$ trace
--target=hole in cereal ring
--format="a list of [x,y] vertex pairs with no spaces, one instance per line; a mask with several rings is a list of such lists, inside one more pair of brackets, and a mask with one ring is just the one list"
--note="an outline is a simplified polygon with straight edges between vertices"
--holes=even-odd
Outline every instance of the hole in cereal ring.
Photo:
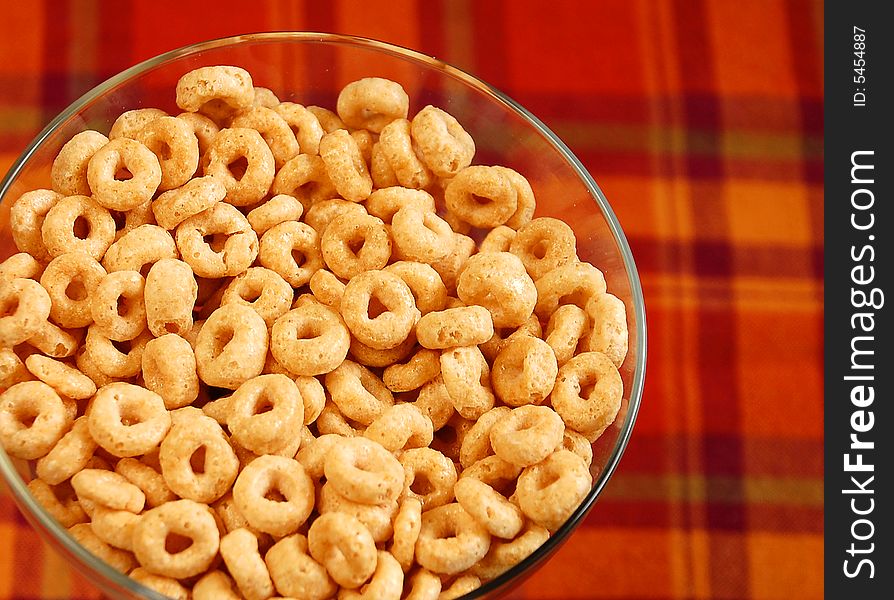
[[91,228],[89,220],[83,216],[78,216],[73,223],[73,233],[75,237],[82,240],[88,238],[90,234]]
[[347,244],[348,248],[353,254],[358,255],[362,250],[364,246],[366,241],[362,236],[358,238],[354,238],[348,241]]
[[492,200],[486,197],[480,196],[475,194],[471,194],[471,198],[477,205],[484,206],[491,204]]
[[206,447],[203,445],[197,448],[190,457],[190,465],[193,472],[197,474],[201,474],[205,473],[206,455]]
[[547,240],[543,239],[535,244],[531,249],[531,254],[537,259],[541,259],[545,258],[547,254],[548,248]]
[[132,179],[133,175],[125,166],[121,166],[115,173],[115,180],[120,181],[126,181]]
[[296,248],[291,251],[291,255],[293,260],[298,267],[302,266],[306,260],[305,255],[300,249]]
[[369,319],[372,320],[376,318],[382,314],[390,311],[376,296],[372,296],[370,299],[367,311]]
[[228,234],[217,232],[219,233],[207,234],[203,236],[203,241],[215,252],[221,252],[224,248],[226,243],[229,238]]
[[295,189],[293,195],[299,198],[306,198],[313,197],[317,191],[319,187],[318,183],[314,181],[310,181],[299,186]]
[[414,493],[423,496],[430,494],[435,489],[426,473],[416,473],[414,480],[409,489]]
[[264,288],[254,287],[248,288],[243,288],[239,290],[239,295],[243,300],[247,302],[252,303],[256,301],[261,297]]
[[170,554],[177,554],[186,550],[193,545],[193,540],[190,538],[173,532],[169,532],[165,540],[165,550]]
[[116,305],[117,314],[122,317],[126,317],[130,310],[130,301],[123,295],[118,297]]
[[275,487],[271,487],[265,494],[264,497],[266,500],[274,502],[284,502],[288,499],[283,495],[279,489]]
[[71,280],[65,290],[65,295],[70,299],[76,301],[84,300],[87,296],[87,289],[79,275]]
[[164,142],[160,142],[153,150],[159,157],[161,160],[165,161],[170,160],[173,156],[173,152],[169,144]]
[[109,210],[115,224],[116,231],[120,231],[125,227],[126,223],[126,216],[124,212],[113,210]]
[[15,296],[7,297],[0,306],[0,317],[5,317],[9,316],[13,314],[17,311],[19,304],[19,298]]
[[178,324],[171,322],[165,322],[163,329],[168,333],[179,334],[180,332],[180,328]]
[[270,399],[264,395],[259,397],[256,402],[253,412],[255,415],[262,414],[269,412],[273,410],[274,406]]
[[217,358],[224,350],[227,345],[231,342],[235,335],[235,330],[230,327],[226,328],[221,328],[214,337],[211,354],[213,359]]
[[26,429],[32,427],[39,413],[30,406],[23,407],[21,406],[17,406],[13,414],[14,419]]
[[296,338],[300,340],[307,339],[313,339],[319,337],[322,333],[319,323],[303,322],[296,329]]
[[114,340],[110,340],[111,343],[116,350],[123,354],[128,354],[132,349],[132,345],[131,340],[120,341]]
[[154,263],[150,262],[146,262],[137,270],[144,279],[147,277],[150,270]]
[[593,392],[595,388],[596,384],[596,380],[585,379],[580,382],[580,397],[584,399],[588,399]]
[[140,415],[128,405],[125,405],[120,415],[121,423],[126,426],[131,426],[139,424],[143,422],[143,421]]
[[243,178],[248,167],[247,157],[241,156],[228,164],[228,169],[234,178],[238,181]]

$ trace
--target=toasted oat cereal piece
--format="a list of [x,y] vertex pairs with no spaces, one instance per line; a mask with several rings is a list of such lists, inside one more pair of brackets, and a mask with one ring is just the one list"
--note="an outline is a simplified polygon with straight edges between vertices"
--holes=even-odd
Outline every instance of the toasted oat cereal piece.
[[165,407],[163,400],[159,395],[147,389],[127,383],[111,383],[99,389],[92,402],[88,415],[88,423],[91,436],[103,449],[115,456],[122,457],[140,456],[149,452],[158,447],[167,434],[171,426],[171,418]]
[[50,256],[55,257],[65,253],[77,251],[87,254],[100,261],[115,239],[115,222],[108,210],[89,196],[69,196],[58,200],[46,214],[41,229],[43,243]]
[[261,201],[270,189],[276,172],[274,155],[257,130],[245,128],[222,129],[215,137],[203,158],[203,173],[220,179],[228,191],[225,201],[236,206],[248,206]]
[[50,386],[38,381],[26,381],[14,385],[0,394],[0,442],[8,453],[14,457],[30,460],[41,458],[47,454],[71,427],[73,419],[67,412],[62,400]]
[[471,256],[457,282],[457,295],[468,305],[475,304],[486,307],[492,316],[495,328],[520,327],[532,314],[537,301],[537,288],[527,273],[521,260],[513,254],[506,252],[491,252]]
[[391,256],[392,246],[391,237],[384,224],[380,219],[369,215],[342,214],[327,226],[321,238],[321,248],[324,261],[334,274],[345,279],[349,279],[364,271],[383,269]]
[[492,228],[506,223],[518,209],[517,192],[508,178],[494,167],[482,166],[469,166],[459,172],[451,181],[445,190],[446,206],[460,218],[475,227],[484,228]]
[[306,536],[295,534],[281,539],[267,551],[265,562],[277,591],[290,597],[312,600],[325,600],[335,595],[337,587],[323,565],[310,556]]
[[230,128],[249,128],[258,131],[272,152],[277,169],[299,153],[299,144],[293,131],[281,115],[269,107],[259,106],[252,107],[237,113],[230,124]]
[[259,550],[257,537],[248,529],[243,528],[232,531],[220,539],[220,554],[235,582],[238,589],[247,600],[265,600],[271,597],[275,591],[274,586]]
[[[184,261],[190,265],[197,276],[207,278],[215,278],[235,276],[247,270],[258,256],[259,248],[259,240],[247,219],[240,211],[230,204],[220,202],[208,209],[183,221],[176,229],[176,244]],[[211,236],[210,243],[204,239]]]
[[416,114],[411,123],[412,138],[418,148],[421,158],[437,177],[448,178],[456,176],[458,172],[470,165],[475,152],[474,141],[453,116],[438,108],[428,105]]
[[[145,512],[133,531],[133,550],[139,563],[148,571],[157,575],[175,578],[186,578],[201,574],[209,568],[218,552],[220,540],[217,526],[211,512],[206,505],[184,499],[169,502]],[[188,538],[191,542],[185,549],[177,548],[175,553],[169,550],[167,544],[169,538],[172,534]]]
[[296,137],[302,154],[317,155],[319,151],[319,140],[328,132],[323,129],[317,116],[307,108],[297,103],[283,102],[273,108],[287,123]]
[[323,267],[323,258],[321,252],[319,235],[314,229],[305,223],[294,221],[286,221],[275,226],[266,231],[261,238],[258,259],[261,265],[277,273],[295,289],[306,284],[317,270]]
[[170,190],[162,194],[152,202],[151,208],[158,224],[168,230],[172,230],[185,220],[210,208],[225,198],[226,194],[226,188],[219,178],[207,176],[192,179],[179,188]]
[[324,136],[320,142],[320,154],[327,174],[339,195],[349,201],[358,202],[368,198],[372,190],[372,180],[369,174],[368,169],[356,141],[346,130],[337,130]]
[[596,352],[585,352],[576,356],[567,362],[559,371],[555,387],[551,396],[553,406],[567,426],[580,433],[592,442],[613,422],[621,406],[623,386],[618,370],[606,355]]
[[261,236],[272,227],[288,221],[298,221],[303,213],[303,205],[295,198],[286,194],[277,194],[259,206],[250,211],[247,216],[249,222],[258,235]]
[[522,511],[536,523],[554,532],[564,523],[591,489],[592,478],[584,461],[574,453],[564,450],[560,450],[551,454],[548,458],[537,464],[527,467],[518,478],[516,494]]
[[339,313],[321,304],[308,304],[291,310],[277,319],[271,329],[270,349],[277,361],[295,375],[313,376],[330,372],[343,362],[347,354],[350,343],[350,335]]
[[32,354],[26,358],[25,363],[29,371],[38,379],[54,388],[60,395],[77,400],[89,398],[96,392],[96,386],[88,377],[76,369],[63,362],[38,354]]
[[319,516],[311,525],[308,534],[308,547],[311,557],[324,566],[334,581],[340,585],[349,588],[358,588],[373,575],[377,562],[377,552],[374,540],[368,530],[354,517],[340,513],[329,513]]
[[53,162],[51,173],[52,186],[55,191],[65,196],[80,195],[90,195],[91,191],[87,177],[87,168],[90,158],[101,148],[109,142],[109,138],[98,132],[90,130],[86,130],[75,135],[63,146]]
[[38,189],[24,193],[12,205],[9,216],[9,230],[15,244],[18,249],[31,255],[37,260],[44,262],[48,261],[52,257],[43,240],[42,229],[47,214],[64,196],[54,191],[43,189]]
[[552,392],[558,373],[558,364],[554,353],[548,343],[532,336],[523,336],[506,341],[493,362],[491,379],[497,396],[506,404],[513,407],[540,404]]
[[236,304],[228,304],[214,311],[206,321],[199,333],[196,344],[195,353],[199,377],[208,385],[233,389],[262,372],[268,348],[268,334],[266,324],[257,312],[248,307]]
[[336,189],[330,179],[323,161],[318,155],[300,154],[283,165],[276,174],[270,191],[272,195],[285,194],[297,198],[307,213],[316,203],[331,199],[336,196]]
[[421,566],[436,573],[455,574],[470,568],[479,560],[485,556],[490,546],[490,535],[485,528],[476,522],[458,503],[452,503],[424,512],[422,516],[422,526],[416,548],[416,559]]
[[493,334],[493,323],[490,313],[486,308],[479,306],[469,306],[467,307],[451,308],[426,314],[417,323],[416,332],[420,345],[426,348],[435,349],[443,349],[464,346],[474,346],[490,339]]
[[183,75],[178,82],[176,88],[176,101],[179,108],[191,112],[200,112],[213,118],[232,112],[250,107],[254,101],[255,93],[250,74],[243,69],[233,66],[210,66],[196,69]]
[[[123,211],[132,209],[152,199],[162,180],[162,171],[157,157],[145,145],[135,140],[122,137],[112,140],[93,154],[88,163],[87,176],[93,196],[98,203],[109,209]],[[126,171],[130,175],[120,179],[122,171]]]
[[127,551],[112,547],[98,538],[88,523],[81,523],[73,526],[68,529],[69,534],[82,546],[89,552],[115,569],[123,573],[128,573],[137,565],[133,554]]
[[161,180],[158,186],[160,192],[180,187],[189,181],[196,172],[199,162],[199,151],[198,140],[191,125],[183,120],[168,115],[149,122],[135,134],[134,139],[140,142],[156,155],[161,171]]
[[592,324],[592,328],[583,346],[589,351],[601,352],[610,358],[616,367],[620,367],[626,357],[628,346],[628,333],[625,304],[620,299],[610,293],[596,295],[589,300],[586,306],[586,312]]
[[52,486],[41,479],[34,478],[27,485],[29,491],[34,498],[51,516],[57,520],[62,527],[69,528],[81,523],[86,523],[89,518],[79,503],[70,485],[66,483],[56,486]]
[[119,138],[129,138],[133,139],[137,132],[149,123],[168,114],[164,111],[157,108],[142,108],[123,112],[113,123],[109,133],[109,139],[112,140]]
[[341,90],[337,102],[338,115],[348,127],[355,129],[366,129],[378,134],[391,122],[396,119],[406,119],[409,105],[409,98],[401,85],[396,82],[376,77],[368,77],[350,83]]
[[570,226],[560,220],[549,217],[540,217],[529,222],[518,228],[517,234],[510,244],[510,251],[521,259],[532,278],[536,281],[548,272],[568,263],[576,261],[576,241],[574,233]]
[[154,591],[174,600],[186,600],[190,597],[189,590],[178,582],[176,579],[153,574],[142,568],[136,568],[129,573],[129,577],[144,586],[148,587]]
[[16,279],[11,281],[0,280],[0,347],[12,347],[26,341],[34,335],[50,315],[51,305],[51,300],[49,295],[43,287],[35,281],[27,279]]

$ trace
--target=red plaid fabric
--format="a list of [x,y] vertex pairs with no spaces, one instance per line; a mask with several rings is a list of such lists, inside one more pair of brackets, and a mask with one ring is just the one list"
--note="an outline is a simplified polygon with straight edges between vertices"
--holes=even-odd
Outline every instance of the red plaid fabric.
[[[641,273],[647,304],[650,344],[647,386],[640,416],[626,455],[595,509],[555,558],[512,594],[511,598],[718,599],[821,598],[823,529],[822,304],[823,278],[823,7],[814,0],[620,0],[539,2],[532,0],[422,0],[198,2],[178,1],[46,0],[6,3],[0,26],[0,165],[4,170],[50,118],[94,84],[152,55],[201,40],[254,31],[289,30],[335,31],[382,39],[444,59],[498,86],[547,123],[583,161],[607,194],[628,236]],[[0,598],[96,598],[98,594],[38,540],[4,491],[0,496]]]

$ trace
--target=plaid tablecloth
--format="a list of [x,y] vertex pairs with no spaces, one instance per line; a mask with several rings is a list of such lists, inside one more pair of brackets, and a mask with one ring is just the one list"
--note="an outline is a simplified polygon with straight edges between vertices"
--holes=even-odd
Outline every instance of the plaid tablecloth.
[[[472,0],[188,1],[50,0],[5,2],[0,27],[0,169],[4,170],[48,119],[94,84],[145,58],[194,41],[260,30],[336,31],[383,39],[440,57],[498,86],[545,121],[584,162],[605,191],[627,232],[641,275],[647,303],[650,350],[646,391],[638,423],[622,464],[586,523],[548,564],[514,594],[513,598],[805,599],[822,597],[823,481],[822,351],[823,149],[822,3],[810,0],[606,0],[594,1]],[[0,598],[95,598],[97,593],[36,538],[4,491],[0,493]]]

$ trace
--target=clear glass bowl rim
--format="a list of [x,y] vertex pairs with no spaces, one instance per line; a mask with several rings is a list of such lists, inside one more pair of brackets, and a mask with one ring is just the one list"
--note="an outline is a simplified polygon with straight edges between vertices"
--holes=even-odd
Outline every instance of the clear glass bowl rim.
[[[138,75],[173,60],[211,49],[254,42],[296,42],[344,45],[374,50],[422,64],[448,74],[489,97],[507,109],[519,115],[540,133],[571,166],[598,205],[621,253],[630,288],[636,329],[634,350],[636,358],[627,409],[617,440],[605,466],[585,499],[564,524],[535,552],[506,572],[462,598],[467,599],[480,598],[503,587],[551,555],[587,514],[617,466],[629,440],[640,405],[644,386],[647,348],[645,305],[637,268],[625,234],[606,197],[585,167],[558,136],[528,110],[494,87],[450,64],[413,50],[385,42],[363,37],[332,33],[279,31],[246,34],[195,43],[155,56],[125,70],[88,91],[59,114],[35,137],[12,166],[0,184],[0,199],[4,198],[14,180],[36,150],[58,127],[90,103],[117,86]],[[130,590],[152,600],[165,600],[163,596],[145,587],[116,570],[85,550],[67,532],[31,495],[6,453],[0,450],[0,470],[13,495],[65,549],[86,567],[118,587]]]

